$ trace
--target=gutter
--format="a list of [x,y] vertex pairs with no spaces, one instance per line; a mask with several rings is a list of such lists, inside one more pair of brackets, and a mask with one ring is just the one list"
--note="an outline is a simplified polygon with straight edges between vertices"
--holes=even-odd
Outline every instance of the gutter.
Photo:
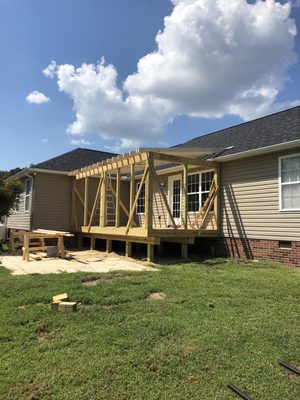
[[241,152],[240,152],[230,155],[221,156],[211,159],[212,160],[220,162],[224,162],[254,156],[269,153],[276,152],[276,151],[292,149],[292,148],[300,146],[300,139],[299,139],[291,141],[263,147],[256,149],[249,150]]
[[24,176],[28,176],[28,174],[32,173],[36,174],[37,173],[41,173],[57,175],[63,175],[67,176],[69,172],[67,171],[59,171],[43,169],[35,168],[26,168],[16,174],[9,177],[8,180],[11,179],[18,179],[23,177]]

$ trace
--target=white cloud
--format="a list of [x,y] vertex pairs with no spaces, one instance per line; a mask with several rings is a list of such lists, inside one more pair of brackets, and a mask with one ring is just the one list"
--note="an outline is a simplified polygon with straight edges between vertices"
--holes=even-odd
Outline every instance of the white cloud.
[[92,143],[84,139],[71,139],[71,144],[74,145],[78,146],[85,145],[91,145]]
[[50,140],[47,138],[43,138],[42,141],[42,143],[46,143]]
[[27,95],[26,100],[28,103],[33,104],[39,104],[46,103],[50,101],[50,98],[48,97],[44,94],[35,90]]
[[290,3],[282,4],[274,0],[258,1],[252,5],[244,0],[176,0],[171,0],[174,5],[173,13],[165,18],[163,31],[156,35],[157,49],[139,60],[136,73],[127,77],[122,88],[117,87],[117,72],[114,66],[105,64],[104,59],[97,65],[84,64],[77,68],[72,65],[57,65],[53,60],[43,72],[45,76],[57,78],[59,90],[67,94],[74,101],[75,120],[67,130],[72,134],[99,133],[103,138],[113,140],[118,139],[116,146],[120,148],[130,147],[133,140],[135,145],[158,139],[162,132],[164,126],[180,115],[186,115],[194,117],[221,117],[228,114],[237,115],[246,120],[275,110],[277,95],[283,89],[287,76],[288,69],[296,60],[294,49],[296,30],[295,22],[290,17],[291,7]]
[[48,66],[42,71],[44,75],[45,76],[49,78],[54,78],[55,74],[55,73],[57,66],[56,62],[52,60]]

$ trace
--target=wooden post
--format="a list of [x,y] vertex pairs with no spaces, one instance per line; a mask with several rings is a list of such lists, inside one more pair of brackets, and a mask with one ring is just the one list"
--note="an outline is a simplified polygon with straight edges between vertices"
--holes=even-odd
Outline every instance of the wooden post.
[[[153,212],[153,175],[148,173],[145,184],[145,229],[147,229],[148,233],[148,235],[152,228]],[[153,161],[149,155],[146,164],[146,166],[149,170],[149,168],[154,169]]]
[[118,168],[117,171],[116,189],[116,205],[115,222],[115,227],[119,227],[120,225],[120,182],[120,168]]
[[105,226],[105,222],[106,204],[106,191],[107,175],[105,171],[103,174],[102,184],[101,187],[100,206],[100,224],[99,222],[100,227],[104,227]]
[[[131,178],[130,181],[130,203],[129,210],[131,211],[133,207],[134,200],[135,194],[135,165],[133,164],[131,164],[130,169]],[[130,226],[131,228],[133,224],[131,222]]]
[[93,236],[91,236],[90,239],[90,249],[93,250],[95,249],[95,239],[97,239]]
[[154,245],[149,243],[147,245],[147,262],[153,262],[154,256]]
[[26,233],[24,234],[23,251],[23,260],[29,261],[29,238],[28,233]]
[[108,239],[106,241],[106,252],[109,253],[112,251],[112,240]]
[[181,258],[183,259],[187,259],[188,257],[188,244],[186,243],[181,243]]
[[64,259],[66,255],[64,245],[63,236],[59,236],[58,239],[58,252],[60,256],[60,257]]
[[132,242],[130,242],[126,241],[126,249],[125,253],[126,257],[131,257],[132,251]]
[[88,212],[89,192],[89,178],[87,177],[85,178],[84,191],[84,226],[87,226],[88,224]]
[[185,164],[183,166],[183,196],[182,200],[183,212],[183,220],[184,229],[187,230],[188,226],[188,166],[189,165]]

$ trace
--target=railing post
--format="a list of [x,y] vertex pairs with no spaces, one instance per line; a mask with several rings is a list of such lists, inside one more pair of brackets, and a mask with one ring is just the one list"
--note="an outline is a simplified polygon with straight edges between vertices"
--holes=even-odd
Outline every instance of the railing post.
[[[153,210],[153,178],[151,173],[148,173],[147,176],[145,184],[145,229],[147,229],[148,235],[151,230],[152,230]],[[145,168],[152,169],[150,170],[154,169],[154,166],[153,161],[150,155],[148,155],[148,159],[147,159]]]
[[[133,164],[131,164],[130,169],[131,178],[130,179],[130,199],[129,212],[131,212],[134,203],[135,191],[135,165]],[[132,227],[133,223],[132,222],[130,227]]]
[[103,172],[103,178],[101,187],[100,204],[100,218],[99,223],[100,227],[105,227],[105,221],[106,203],[106,189],[107,173],[105,172]]
[[119,227],[120,225],[120,182],[120,168],[118,168],[117,171],[116,189],[116,206],[115,223],[115,227]]

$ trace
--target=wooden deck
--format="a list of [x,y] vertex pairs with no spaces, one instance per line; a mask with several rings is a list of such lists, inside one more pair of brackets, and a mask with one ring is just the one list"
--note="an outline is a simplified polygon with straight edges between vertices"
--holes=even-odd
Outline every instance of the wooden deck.
[[[200,150],[196,152],[186,149],[180,154],[171,154],[172,150],[158,151],[154,152],[149,149],[119,157],[75,171],[70,174],[74,177],[72,193],[72,208],[73,232],[78,234],[82,237],[90,237],[92,249],[96,239],[103,239],[107,241],[107,251],[111,250],[112,241],[122,241],[126,243],[126,255],[130,256],[133,242],[147,244],[147,257],[149,261],[153,261],[154,245],[159,245],[164,242],[176,242],[181,244],[182,257],[186,259],[188,251],[188,245],[193,244],[198,236],[215,237],[219,235],[219,167],[217,163],[209,161],[202,161],[198,159]],[[190,223],[188,212],[188,174],[195,168],[213,171],[213,179],[205,201],[197,211],[194,220]],[[158,170],[165,165],[164,174],[168,176],[168,166],[171,162],[177,164],[177,169],[182,175],[182,186],[180,190],[180,208],[181,222],[178,224],[174,211],[164,190]],[[164,210],[164,220],[169,221],[164,227],[155,228],[154,202],[158,199],[154,196],[160,196],[161,206]],[[143,185],[145,189],[144,198],[145,210],[142,223],[136,220],[137,205]],[[115,207],[114,226],[107,226],[108,216],[107,212],[108,192],[110,197],[114,197]],[[125,200],[121,198],[121,182],[127,182],[130,186],[130,192]],[[98,182],[93,195],[90,195],[90,181],[93,177]],[[84,183],[82,193],[78,191],[77,180]],[[126,222],[121,223],[121,213],[126,216]],[[83,214],[78,217],[78,206]],[[202,151],[207,152],[208,148]]]

